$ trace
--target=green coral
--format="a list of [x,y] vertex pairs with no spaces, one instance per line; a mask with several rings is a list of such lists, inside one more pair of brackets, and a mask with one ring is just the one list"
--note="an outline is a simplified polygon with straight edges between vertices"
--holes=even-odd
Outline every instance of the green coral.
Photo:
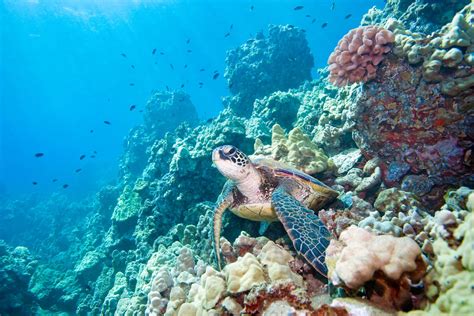
[[128,221],[138,215],[138,212],[141,206],[141,199],[138,193],[133,190],[130,185],[126,185],[121,195],[118,200],[117,204],[113,212],[112,216],[112,220],[119,223]]

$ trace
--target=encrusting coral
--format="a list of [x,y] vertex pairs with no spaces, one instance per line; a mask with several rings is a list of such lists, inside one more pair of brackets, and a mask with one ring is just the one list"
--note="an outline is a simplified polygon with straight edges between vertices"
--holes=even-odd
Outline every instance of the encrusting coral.
[[364,26],[352,30],[342,38],[328,60],[330,73],[329,80],[336,85],[339,86],[360,82],[365,82],[371,79],[375,78],[377,67],[384,58],[384,54],[388,53],[391,49],[390,45],[394,40],[394,35],[388,30],[375,26]]
[[303,171],[309,174],[313,174],[325,171],[327,168],[327,164],[328,158],[320,148],[306,135],[298,128],[291,130],[286,138],[285,131],[277,124],[275,124],[272,129],[271,145],[265,146],[260,139],[256,139],[254,147],[254,156],[270,156],[272,159],[286,163],[293,167]]

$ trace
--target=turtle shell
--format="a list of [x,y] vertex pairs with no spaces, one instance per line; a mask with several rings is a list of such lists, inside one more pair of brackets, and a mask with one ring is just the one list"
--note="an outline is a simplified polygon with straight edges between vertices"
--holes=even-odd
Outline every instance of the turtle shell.
[[272,159],[258,157],[251,160],[255,167],[258,169],[263,167],[272,172],[275,176],[279,177],[292,179],[305,183],[311,187],[314,191],[323,195],[327,197],[327,201],[331,200],[338,196],[339,193],[320,181],[309,175],[303,172],[291,167],[286,164]]

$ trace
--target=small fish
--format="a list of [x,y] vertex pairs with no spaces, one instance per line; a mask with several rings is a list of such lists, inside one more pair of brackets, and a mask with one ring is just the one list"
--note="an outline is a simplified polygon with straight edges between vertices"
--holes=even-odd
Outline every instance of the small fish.
[[293,8],[295,9],[292,10],[297,11],[301,10],[305,7],[300,5]]
[[313,25],[316,21],[316,18],[313,18],[311,22]]
[[132,63],[131,68],[135,69],[135,67]]
[[335,8],[335,1],[333,1],[331,6],[331,10],[334,10]]
[[232,83],[231,83],[227,86],[230,88],[232,88],[234,84]]
[[324,28],[329,24],[325,22],[325,24],[324,22],[321,26],[321,28]]
[[129,86],[135,86],[135,84],[134,83],[130,83]]
[[306,14],[305,17],[310,18],[311,16],[312,15]]
[[131,105],[129,109],[129,111],[133,111],[136,107],[136,105]]
[[103,124],[110,125],[111,125],[111,122],[109,121],[105,121],[107,120],[103,121],[105,123]]
[[40,152],[36,153],[34,156],[37,158],[43,157],[44,155],[44,153]]
[[127,55],[125,53],[121,53],[120,55],[125,58],[127,58]]
[[233,24],[231,24],[229,29],[232,30],[233,28]]
[[180,87],[183,88],[184,88],[184,82],[183,85],[182,83]]
[[187,39],[186,44],[189,44],[190,43],[190,39]]
[[213,118],[210,118],[206,120],[206,123],[209,123],[213,121]]
[[82,160],[87,156],[83,154],[84,155],[81,155],[79,159]]
[[157,50],[155,47],[152,51],[152,55],[156,55],[155,54]]
[[203,68],[202,68],[198,71],[203,72],[206,70]]
[[254,5],[251,5],[250,10],[251,11],[255,10],[254,9]]
[[204,83],[202,82],[197,83],[202,86]]
[[95,150],[92,152],[95,154],[97,154],[97,151]]
[[170,67],[173,71],[174,69],[174,68],[173,64],[170,64]]
[[186,64],[185,63],[184,68],[187,68],[189,66]]
[[78,173],[82,171],[82,170],[83,169],[79,168],[74,171],[77,173]]
[[164,55],[164,52],[160,52],[160,55]]
[[212,80],[216,80],[219,76],[219,73],[215,73],[212,78],[214,79]]
[[170,89],[168,85],[166,85],[166,90],[169,91],[170,91]]
[[69,187],[69,185],[68,184],[64,184],[62,187],[65,189]]
[[91,155],[90,158],[96,158],[96,156],[95,155]]
[[88,132],[93,133],[95,131],[92,129]]
[[59,180],[55,178],[53,179],[52,180],[53,183],[58,181]]
[[34,182],[33,180],[32,185],[37,185],[39,183],[35,181]]
[[230,32],[226,32],[228,33],[225,33],[224,37],[229,37],[230,36]]
[[143,113],[143,110],[139,110],[140,113]]
[[193,50],[189,49],[188,48],[187,53],[191,53],[192,51]]
[[344,19],[348,19],[353,16],[352,15],[352,14],[349,14],[345,16]]

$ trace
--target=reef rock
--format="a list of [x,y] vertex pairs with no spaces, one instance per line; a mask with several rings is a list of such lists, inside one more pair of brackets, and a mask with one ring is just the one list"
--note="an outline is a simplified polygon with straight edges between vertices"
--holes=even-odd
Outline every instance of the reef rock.
[[[400,182],[407,173],[416,174],[425,174],[430,178],[431,186],[460,183],[473,177],[471,149],[473,145],[472,124],[473,111],[468,98],[440,96],[440,84],[429,84],[421,79],[421,69],[393,59],[387,59],[383,66],[386,68],[375,82],[367,83],[358,102],[353,137],[359,148],[369,157],[380,157],[384,182],[392,185]],[[432,188],[421,188],[418,193],[428,193]],[[414,189],[418,190],[416,185],[408,185]]]
[[299,86],[303,81],[311,79],[310,71],[314,64],[313,57],[310,52],[304,31],[291,25],[281,26],[270,25],[268,37],[264,37],[263,33],[258,33],[255,38],[249,40],[238,48],[228,52],[226,58],[226,67],[224,75],[228,82],[232,97],[227,99],[226,103],[240,116],[250,116],[254,100],[268,95],[275,91],[284,91]]
[[30,280],[35,270],[38,263],[30,253],[28,249],[20,246],[15,248],[8,247],[3,240],[0,240],[0,313],[7,315],[18,315],[22,314],[27,315],[33,313],[37,307],[34,296],[28,288]]

